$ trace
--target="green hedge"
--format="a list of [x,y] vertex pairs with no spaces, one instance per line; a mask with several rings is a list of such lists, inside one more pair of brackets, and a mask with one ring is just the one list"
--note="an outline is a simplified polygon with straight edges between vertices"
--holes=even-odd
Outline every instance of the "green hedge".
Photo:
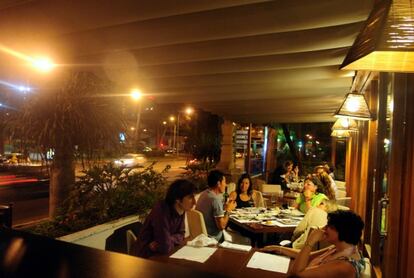
[[50,221],[44,222],[32,227],[27,230],[33,233],[45,235],[51,237],[58,237],[133,214],[147,212],[159,200],[163,198],[167,185],[166,178],[162,175],[170,168],[169,166],[160,173],[154,171],[153,167],[154,163],[142,170],[134,169],[123,169],[115,167],[112,163],[101,166],[96,166],[88,170],[83,171],[84,175],[79,178],[64,205],[62,211],[59,216]]

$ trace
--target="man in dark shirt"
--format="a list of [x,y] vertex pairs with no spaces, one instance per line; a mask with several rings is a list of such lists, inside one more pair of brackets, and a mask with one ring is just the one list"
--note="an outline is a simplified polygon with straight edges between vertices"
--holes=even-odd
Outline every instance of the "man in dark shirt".
[[158,254],[167,254],[173,251],[174,247],[183,243],[185,230],[184,223],[185,212],[193,208],[195,204],[195,197],[194,199],[195,188],[194,184],[186,180],[181,179],[173,182],[168,189],[165,199],[156,204],[145,221],[139,235],[136,255],[145,258]]

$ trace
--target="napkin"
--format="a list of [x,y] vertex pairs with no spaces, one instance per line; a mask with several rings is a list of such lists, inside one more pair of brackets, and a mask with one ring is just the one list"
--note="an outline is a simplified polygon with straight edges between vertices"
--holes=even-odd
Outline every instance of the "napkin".
[[251,246],[238,244],[233,243],[225,241],[218,245],[220,246],[220,247],[232,249],[242,251],[246,251],[246,252],[250,251],[252,247]]
[[187,245],[195,247],[202,247],[216,245],[218,244],[218,241],[216,239],[209,237],[208,236],[204,234],[200,234],[192,240],[187,242]]

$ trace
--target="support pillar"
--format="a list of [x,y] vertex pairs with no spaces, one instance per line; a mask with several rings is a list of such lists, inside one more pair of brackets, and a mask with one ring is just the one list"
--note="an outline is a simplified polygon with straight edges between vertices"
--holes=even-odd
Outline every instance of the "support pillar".
[[228,182],[236,182],[239,174],[239,172],[235,167],[234,161],[233,144],[233,131],[234,127],[231,121],[225,120],[222,125],[222,132],[221,153],[220,160],[216,167],[218,169],[224,172],[227,176]]

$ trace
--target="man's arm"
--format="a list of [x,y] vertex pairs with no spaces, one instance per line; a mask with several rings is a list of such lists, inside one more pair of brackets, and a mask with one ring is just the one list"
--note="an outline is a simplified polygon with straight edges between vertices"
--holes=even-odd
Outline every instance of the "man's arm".
[[226,204],[224,206],[224,213],[221,215],[215,216],[215,220],[217,228],[220,230],[224,230],[226,227],[229,220],[229,212],[235,209],[236,207],[236,202],[231,200]]

